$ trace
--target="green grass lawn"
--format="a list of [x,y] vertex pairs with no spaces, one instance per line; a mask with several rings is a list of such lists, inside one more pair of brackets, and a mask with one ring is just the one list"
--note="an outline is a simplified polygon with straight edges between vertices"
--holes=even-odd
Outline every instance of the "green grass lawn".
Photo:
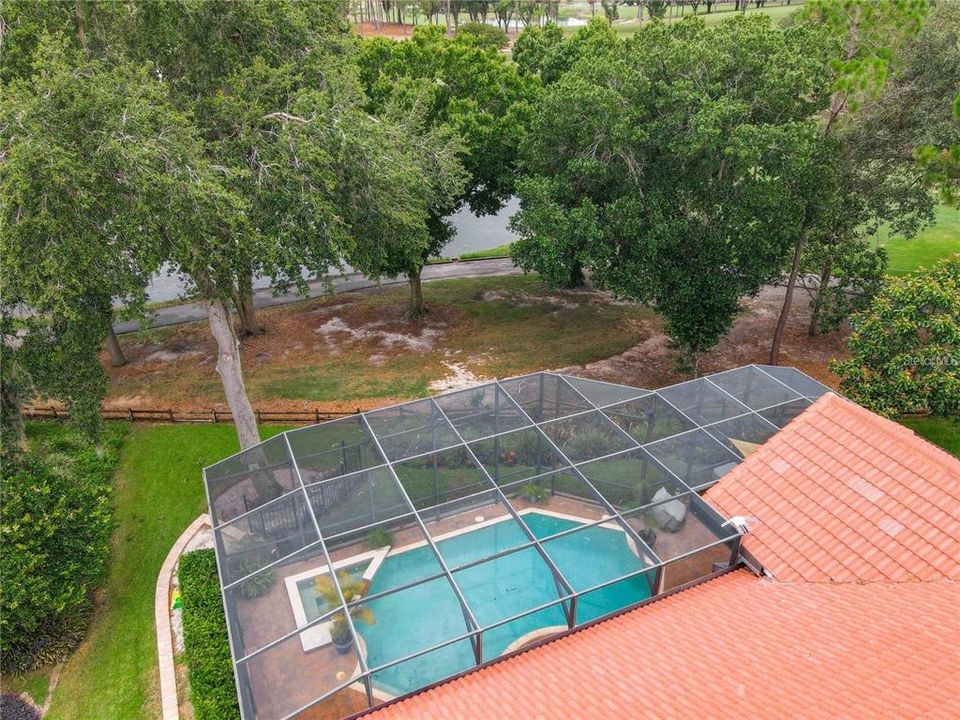
[[960,252],[960,209],[946,206],[938,206],[935,224],[919,233],[915,238],[909,240],[895,236],[891,237],[887,228],[880,228],[875,237],[878,246],[886,247],[889,257],[889,273],[893,275],[905,275],[915,272],[921,268],[929,268],[947,255]]
[[930,418],[904,419],[901,423],[929,441],[960,457],[960,418],[928,417]]
[[[113,540],[110,572],[101,605],[88,636],[76,654],[64,666],[47,720],[89,720],[96,718],[127,720],[159,717],[156,642],[154,623],[154,594],[158,573],[168,551],[181,533],[206,507],[200,469],[239,449],[233,425],[160,425],[134,427],[127,436],[115,485],[116,527]],[[277,433],[283,428],[263,427],[264,438]]]

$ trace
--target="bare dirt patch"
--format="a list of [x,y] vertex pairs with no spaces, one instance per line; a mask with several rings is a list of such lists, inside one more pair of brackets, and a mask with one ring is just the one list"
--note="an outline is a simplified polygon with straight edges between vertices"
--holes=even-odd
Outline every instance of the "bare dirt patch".
[[[759,296],[743,301],[743,311],[732,329],[702,361],[701,373],[706,374],[751,363],[767,364],[772,337],[783,300],[784,288],[777,286],[763,288]],[[621,354],[582,366],[563,368],[581,375],[648,388],[656,388],[684,380],[690,376],[679,372],[666,335],[662,334],[660,321],[656,320],[648,325],[649,337]],[[794,366],[831,387],[837,387],[839,379],[828,369],[830,359],[847,357],[845,341],[850,329],[845,326],[836,332],[810,337],[807,332],[810,317],[809,298],[802,293],[795,296],[793,311],[786,330],[781,351],[780,364]]]
[[[254,406],[266,410],[349,412],[470,385],[486,379],[551,368],[652,389],[688,378],[678,371],[660,320],[650,309],[612,299],[598,291],[549,291],[534,277],[511,276],[432,282],[424,287],[430,312],[422,322],[407,318],[404,288],[364,290],[265,310],[259,314],[267,333],[242,340],[241,351],[246,383]],[[216,348],[204,323],[193,323],[159,331],[148,331],[120,338],[131,364],[110,370],[111,381],[108,406],[118,408],[226,409],[215,369]],[[743,313],[718,347],[703,359],[701,371],[707,373],[750,363],[765,363],[784,290],[768,287],[757,298],[745,300]],[[786,333],[781,363],[794,365],[833,387],[837,382],[826,366],[831,357],[844,357],[846,330],[812,338],[805,334],[809,317],[806,296],[800,295]]]

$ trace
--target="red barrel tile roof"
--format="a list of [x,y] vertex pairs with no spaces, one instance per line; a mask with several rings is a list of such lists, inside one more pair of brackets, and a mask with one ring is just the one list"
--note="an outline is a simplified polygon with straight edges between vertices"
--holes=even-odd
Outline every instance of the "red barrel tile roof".
[[871,718],[960,718],[960,584],[950,582],[891,584],[784,584],[757,577],[741,569],[462,677],[374,712],[375,720],[531,720],[561,718]]
[[814,403],[706,493],[706,498],[728,516],[750,516],[758,518],[742,546],[776,579],[785,582],[923,581],[960,578],[960,461],[896,423],[880,417],[830,392]]
[[835,395],[825,395],[727,475],[706,496],[729,515],[747,515],[759,519],[743,545],[776,581],[740,569],[374,711],[376,720],[531,720],[561,718],[960,718],[960,474],[960,461],[909,432]]

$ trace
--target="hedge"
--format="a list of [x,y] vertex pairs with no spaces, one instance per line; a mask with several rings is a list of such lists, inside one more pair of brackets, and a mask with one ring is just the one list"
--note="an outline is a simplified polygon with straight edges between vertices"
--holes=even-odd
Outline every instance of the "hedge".
[[214,550],[197,550],[180,557],[178,574],[183,607],[184,640],[193,707],[196,720],[231,720],[240,718],[233,668],[217,572]]
[[4,469],[0,486],[0,576],[4,577],[0,593],[0,665],[5,672],[19,673],[61,661],[82,641],[92,615],[94,592],[105,578],[113,520],[111,501],[111,481],[119,459],[119,449],[126,429],[119,425],[105,430],[99,446],[95,446],[74,430],[55,423],[31,426],[31,446],[26,454]]

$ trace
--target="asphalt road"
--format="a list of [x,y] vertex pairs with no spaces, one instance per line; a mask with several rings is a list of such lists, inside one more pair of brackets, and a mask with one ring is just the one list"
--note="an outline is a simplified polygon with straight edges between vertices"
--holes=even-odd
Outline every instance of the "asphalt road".
[[[520,274],[521,270],[506,258],[454,262],[430,265],[424,268],[422,275],[424,281],[447,279]],[[187,302],[154,310],[145,323],[135,320],[116,323],[114,327],[117,334],[129,333],[147,327],[161,327],[207,319],[205,306],[201,302]],[[315,280],[308,282],[308,292],[306,296],[293,292],[275,296],[269,288],[259,288],[254,291],[254,304],[256,308],[267,308],[331,294],[324,283]],[[333,294],[354,290],[377,287],[377,283],[356,273],[333,280]],[[402,276],[394,280],[384,280],[378,284],[382,287],[406,283],[406,278]]]

